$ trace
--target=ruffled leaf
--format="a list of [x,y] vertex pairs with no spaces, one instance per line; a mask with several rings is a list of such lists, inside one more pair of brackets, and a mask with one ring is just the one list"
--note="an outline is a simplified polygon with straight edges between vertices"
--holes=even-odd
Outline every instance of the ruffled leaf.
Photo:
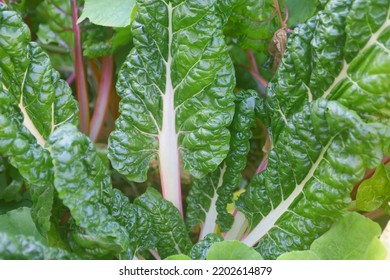
[[134,201],[134,204],[139,206],[147,210],[151,218],[151,225],[155,238],[157,238],[155,246],[161,258],[165,258],[171,255],[183,254],[187,255],[190,250],[192,245],[177,207],[176,209],[171,202],[163,200],[159,192],[155,189],[149,188],[145,193]]
[[350,201],[349,194],[354,183],[362,177],[366,168],[372,168],[380,162],[382,156],[379,137],[375,129],[365,123],[353,112],[335,102],[330,102],[320,99],[307,106],[299,113],[292,116],[269,155],[267,168],[253,179],[245,194],[241,196],[237,204],[244,213],[250,222],[252,231],[243,241],[247,244],[252,246],[259,242],[256,249],[266,258],[275,258],[282,253],[293,250],[305,249],[317,238],[329,229],[330,225],[339,217]]

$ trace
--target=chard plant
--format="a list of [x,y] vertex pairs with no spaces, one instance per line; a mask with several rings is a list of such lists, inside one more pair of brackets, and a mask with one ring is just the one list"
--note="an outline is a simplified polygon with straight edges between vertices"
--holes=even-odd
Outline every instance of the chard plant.
[[53,0],[11,1],[0,2],[0,259],[255,259],[383,259],[389,257],[388,228],[390,201],[390,0],[319,0],[315,1],[239,0],[145,0],[97,1]]

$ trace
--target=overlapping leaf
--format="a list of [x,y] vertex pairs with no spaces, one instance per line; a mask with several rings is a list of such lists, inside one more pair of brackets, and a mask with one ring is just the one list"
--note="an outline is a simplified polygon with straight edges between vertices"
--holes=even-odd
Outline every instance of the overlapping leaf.
[[380,162],[382,153],[380,138],[374,129],[369,125],[365,124],[357,114],[336,102],[320,99],[305,107],[302,111],[292,116],[284,129],[269,156],[269,162],[266,170],[254,177],[245,194],[240,198],[238,205],[246,215],[251,224],[252,231],[243,241],[251,246],[260,241],[256,249],[266,258],[275,258],[283,252],[307,248],[311,243],[328,229],[334,220],[339,217],[350,201],[349,194],[354,183],[362,177],[366,168],[372,168]]
[[310,102],[321,97],[336,100],[357,112],[366,120],[388,122],[389,118],[390,91],[389,86],[389,72],[390,62],[388,45],[390,33],[389,8],[390,4],[388,0],[355,1],[347,0],[340,1],[327,1],[324,9],[306,23],[296,28],[290,38],[284,58],[274,82],[269,85],[268,95],[269,113],[274,115],[274,120],[272,125],[275,142],[282,128],[291,115],[301,110],[306,102]]
[[246,157],[249,151],[249,141],[252,136],[251,128],[255,125],[255,107],[260,102],[256,92],[252,91],[245,91],[236,95],[236,111],[232,123],[229,128],[231,134],[230,145],[230,150],[227,156],[216,171],[201,179],[194,179],[188,198],[187,223],[189,229],[198,224],[207,225],[208,229],[203,229],[205,234],[214,232],[216,222],[220,227],[221,231],[227,231],[231,226],[233,222],[233,216],[226,211],[227,204],[232,202],[233,192],[237,187],[240,182],[242,177],[241,173],[246,165]]
[[77,123],[77,106],[71,95],[71,91],[65,82],[59,79],[59,74],[51,68],[49,58],[36,43],[30,43],[30,33],[28,28],[22,21],[19,15],[4,5],[0,3],[0,15],[2,23],[0,59],[0,125],[1,129],[0,138],[0,153],[9,157],[11,164],[17,168],[21,174],[27,181],[33,202],[33,216],[43,231],[47,231],[49,227],[49,220],[53,196],[52,182],[53,178],[51,159],[49,153],[45,148],[45,143],[52,131],[58,126],[66,122]]
[[136,199],[134,204],[144,208],[149,214],[151,218],[151,224],[152,230],[156,239],[156,248],[161,258],[165,258],[171,255],[184,254],[188,254],[192,245],[188,235],[183,221],[178,210],[171,202],[165,201],[157,190],[149,188],[146,193]]
[[95,252],[99,258],[110,254],[127,258],[132,258],[138,248],[148,248],[147,241],[152,240],[148,233],[150,232],[150,225],[147,212],[130,204],[127,198],[118,191],[112,189],[109,171],[98,155],[90,140],[73,126],[69,125],[63,125],[52,134],[49,141],[50,149],[53,160],[55,174],[54,185],[62,202],[69,208],[73,218],[79,228],[79,232],[75,239],[81,247],[91,248],[91,252]]

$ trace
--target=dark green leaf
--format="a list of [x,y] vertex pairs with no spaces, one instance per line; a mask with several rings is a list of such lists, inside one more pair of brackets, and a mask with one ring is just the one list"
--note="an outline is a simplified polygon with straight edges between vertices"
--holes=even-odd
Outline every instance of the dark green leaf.
[[252,246],[260,241],[256,249],[266,258],[275,258],[282,253],[293,250],[306,249],[315,239],[328,230],[331,224],[339,217],[350,202],[349,194],[353,186],[363,175],[366,168],[372,168],[380,162],[382,156],[379,137],[375,129],[363,122],[357,114],[340,105],[336,102],[319,99],[304,108],[301,112],[292,116],[269,155],[267,168],[253,179],[246,192],[237,203],[240,209],[245,213],[251,224],[251,229],[256,228],[242,241]]
[[205,260],[212,245],[217,242],[222,242],[223,238],[219,235],[212,233],[207,235],[206,235],[204,239],[201,240],[193,246],[189,254],[190,258],[194,260]]
[[27,260],[61,260],[78,259],[80,258],[76,255],[66,251],[58,248],[47,247],[37,240],[30,236],[18,235],[9,235],[4,233],[0,233],[0,259]]
[[163,200],[159,192],[153,188],[149,188],[146,193],[139,197],[134,202],[135,204],[147,210],[151,218],[151,226],[155,236],[157,238],[156,247],[161,258],[166,258],[171,255],[184,254],[188,254],[192,245],[179,212],[177,208],[170,202]]

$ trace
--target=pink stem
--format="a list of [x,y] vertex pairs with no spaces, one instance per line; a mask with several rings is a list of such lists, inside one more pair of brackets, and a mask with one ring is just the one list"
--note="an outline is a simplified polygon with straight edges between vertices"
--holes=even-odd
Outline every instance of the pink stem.
[[4,0],[0,0],[0,3],[2,3],[6,4]]
[[71,85],[74,81],[76,77],[75,73],[72,73],[68,78],[66,82],[69,84],[67,85]]
[[98,138],[100,132],[103,126],[104,122],[108,109],[109,99],[113,81],[113,76],[114,62],[112,56],[108,56],[103,58],[101,76],[97,100],[91,122],[90,133],[89,135],[92,141],[96,142]]
[[259,166],[256,171],[256,175],[257,174],[264,170],[266,167],[268,163],[268,159],[267,155],[264,155],[264,156]]
[[82,53],[81,40],[80,33],[80,29],[77,23],[78,15],[78,8],[76,4],[76,0],[71,0],[72,6],[72,18],[73,28],[75,43],[75,63],[76,85],[77,95],[80,106],[79,117],[80,115],[80,129],[84,134],[88,134],[89,130],[89,105],[87,85]]

